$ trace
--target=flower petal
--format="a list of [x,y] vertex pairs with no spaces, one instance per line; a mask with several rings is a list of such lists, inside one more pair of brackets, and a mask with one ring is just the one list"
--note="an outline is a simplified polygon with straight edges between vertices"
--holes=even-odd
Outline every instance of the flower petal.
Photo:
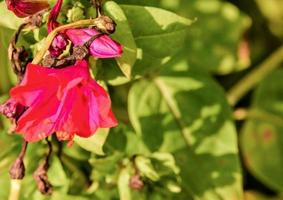
[[8,9],[12,11],[16,15],[19,17],[27,17],[32,15],[44,9],[48,8],[49,5],[47,0],[6,0],[6,2]]
[[[121,45],[117,42],[113,40],[107,35],[102,35],[94,40],[90,46],[90,53],[94,56],[100,58],[107,58],[118,57],[122,55],[123,49],[122,45]],[[66,33],[70,40],[76,45],[82,45],[92,38],[92,36],[95,36],[99,34],[97,30],[89,28],[84,28],[86,29],[70,29],[66,31]]]

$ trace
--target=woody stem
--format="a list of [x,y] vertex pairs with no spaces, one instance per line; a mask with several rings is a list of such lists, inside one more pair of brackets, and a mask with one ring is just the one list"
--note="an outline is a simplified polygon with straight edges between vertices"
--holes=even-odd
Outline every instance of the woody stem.
[[97,19],[88,19],[86,20],[80,20],[73,23],[68,24],[60,26],[53,30],[47,37],[43,46],[39,52],[36,55],[32,62],[32,64],[39,64],[51,45],[53,40],[59,32],[72,28],[78,28],[90,26],[94,26],[98,23]]

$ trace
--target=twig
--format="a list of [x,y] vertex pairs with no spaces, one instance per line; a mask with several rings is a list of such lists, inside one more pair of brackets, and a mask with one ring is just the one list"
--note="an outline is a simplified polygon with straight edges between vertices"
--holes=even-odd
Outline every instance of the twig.
[[77,28],[91,26],[95,26],[99,21],[99,19],[97,17],[96,19],[92,19],[82,20],[72,23],[60,26],[53,30],[47,37],[45,43],[42,48],[36,55],[32,62],[34,64],[39,64],[51,45],[53,40],[59,32],[63,31],[67,29],[73,28]]
[[241,80],[233,87],[229,90],[227,94],[228,102],[233,106],[237,104],[240,99],[244,96],[271,72],[276,68],[280,65],[279,64],[283,61],[283,46],[282,46],[274,52],[261,64],[257,67],[249,74]]

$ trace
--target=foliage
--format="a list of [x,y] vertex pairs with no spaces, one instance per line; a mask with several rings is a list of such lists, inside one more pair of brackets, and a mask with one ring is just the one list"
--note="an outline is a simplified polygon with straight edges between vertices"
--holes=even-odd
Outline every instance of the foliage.
[[[92,199],[105,200],[129,200],[133,199],[142,200],[243,200],[281,199],[279,194],[283,192],[282,128],[283,116],[283,100],[282,69],[277,69],[266,77],[260,77],[260,84],[255,87],[253,95],[247,95],[234,107],[229,105],[226,96],[226,90],[232,88],[234,84],[266,57],[270,51],[266,46],[267,40],[260,32],[253,38],[253,31],[258,30],[259,25],[264,22],[268,36],[276,47],[281,45],[283,33],[282,26],[282,2],[278,0],[267,1],[257,0],[253,3],[259,7],[247,6],[247,1],[239,1],[235,5],[228,1],[214,0],[122,0],[120,1],[106,1],[103,8],[104,12],[116,21],[117,29],[112,37],[125,47],[122,57],[115,59],[91,60],[93,76],[108,89],[119,125],[112,129],[100,129],[93,137],[86,139],[76,137],[71,148],[52,137],[52,143],[54,147],[48,176],[54,188],[53,196],[45,197],[37,190],[32,174],[47,152],[47,146],[45,141],[30,144],[25,161],[27,171],[21,186],[20,200],[27,200],[88,200]],[[7,10],[3,0],[0,4],[0,85],[1,103],[7,98],[9,89],[17,82],[11,69],[7,51],[11,35],[23,21]],[[22,141],[21,136],[8,134],[10,126],[8,121],[1,117],[0,151],[0,199],[8,199],[10,191],[9,167],[19,153]],[[60,19],[61,23],[68,23],[81,19],[95,17],[96,13],[88,1],[66,1]],[[20,38],[20,43],[34,53],[40,48],[47,35],[45,27],[31,29],[25,29]],[[265,190],[251,191],[244,191],[244,182],[246,187],[250,186],[244,174],[251,174],[256,181],[264,185]],[[260,193],[272,189],[274,196],[268,197]],[[243,107],[244,117],[240,113],[238,107]],[[254,16],[254,9],[260,14]],[[139,182],[139,187],[133,184]]]

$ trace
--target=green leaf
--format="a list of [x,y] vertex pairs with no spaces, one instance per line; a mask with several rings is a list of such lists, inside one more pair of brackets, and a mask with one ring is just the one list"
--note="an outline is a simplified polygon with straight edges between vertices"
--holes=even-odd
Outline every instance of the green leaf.
[[144,142],[151,151],[172,152],[175,157],[177,165],[180,169],[180,173],[182,180],[182,195],[188,198],[192,195],[195,199],[208,200],[228,200],[233,199],[238,200],[242,200],[241,174],[238,155],[237,140],[235,128],[231,117],[231,113],[223,92],[219,87],[211,78],[201,71],[189,67],[184,59],[176,59],[164,67],[159,76],[152,79],[139,81],[131,88],[129,96],[129,113],[132,124],[137,133],[142,137]]
[[176,11],[181,14],[183,14],[188,17],[197,17],[197,22],[192,26],[188,35],[186,45],[190,64],[194,67],[201,68],[220,74],[226,74],[245,69],[250,65],[250,50],[248,41],[244,40],[244,33],[251,25],[251,19],[243,13],[235,6],[227,2],[216,0],[193,0],[189,1],[184,1]]
[[249,113],[249,117],[242,131],[241,140],[241,145],[245,163],[250,172],[269,187],[275,190],[282,192],[283,190],[283,160],[282,156],[283,146],[283,138],[282,134],[283,130],[283,97],[282,93],[283,89],[282,83],[283,69],[277,70],[268,76],[258,87],[254,96],[252,108]]
[[13,32],[11,29],[4,28],[0,26],[0,93],[2,93],[7,92],[11,85],[10,76],[12,70],[10,68],[10,62],[8,58],[8,48],[10,39]]
[[[165,10],[159,8],[138,6],[122,5],[121,7],[125,14],[127,19],[127,27],[123,28],[125,32],[127,28],[131,30],[131,37],[126,37],[124,33],[119,34],[119,31],[113,35],[116,39],[123,44],[123,40],[132,39],[132,34],[137,48],[135,51],[135,64],[132,70],[132,78],[136,79],[148,73],[153,73],[157,70],[183,47],[188,28],[192,21]],[[110,84],[115,85],[123,84],[129,81],[116,70],[115,64],[110,61],[104,61],[101,77],[109,81]],[[109,14],[114,16],[115,12],[113,12],[114,8],[110,11],[109,7]],[[115,37],[118,33],[119,38]],[[119,30],[119,23],[117,27]],[[125,49],[127,50],[127,45]],[[107,9],[107,2],[106,7]]]
[[1,2],[0,3],[0,26],[2,26],[11,29],[15,30],[25,21],[23,20],[25,19],[16,17],[16,15],[12,12],[7,9],[7,5],[6,5],[5,1]]
[[134,6],[124,5],[122,7],[128,19],[131,26],[132,31],[138,47],[142,49],[142,53],[147,53],[157,58],[161,58],[166,57],[172,55],[178,51],[175,47],[179,47],[183,45],[184,39],[184,34],[186,34],[189,25],[193,22],[185,18],[179,16],[174,13],[158,8],[150,7]]
[[120,7],[119,5],[112,1],[108,1],[104,4],[104,8],[106,12],[117,24],[117,28],[115,34],[113,34],[113,38],[123,45],[123,53],[121,57],[117,58],[116,59],[117,62],[121,70],[128,79],[131,79],[132,69],[136,60],[136,56],[137,50],[136,46],[131,30],[129,26],[128,20],[123,11]]
[[81,147],[86,150],[99,155],[104,155],[103,146],[105,142],[109,132],[109,129],[98,129],[96,133],[92,136],[88,138],[76,137],[74,139],[75,142]]
[[161,178],[155,170],[152,164],[150,159],[143,156],[137,156],[135,159],[135,164],[137,167],[137,168],[141,174],[141,175],[146,177],[153,181],[157,181]]
[[68,179],[61,163],[57,156],[53,156],[52,159],[49,170],[48,171],[48,176],[50,181],[53,186],[62,186],[67,185],[68,181]]
[[280,37],[282,40],[283,36],[283,15],[282,11],[283,7],[283,2],[278,0],[267,1],[259,0],[254,1],[256,2],[263,15],[267,18],[269,27],[273,34]]

